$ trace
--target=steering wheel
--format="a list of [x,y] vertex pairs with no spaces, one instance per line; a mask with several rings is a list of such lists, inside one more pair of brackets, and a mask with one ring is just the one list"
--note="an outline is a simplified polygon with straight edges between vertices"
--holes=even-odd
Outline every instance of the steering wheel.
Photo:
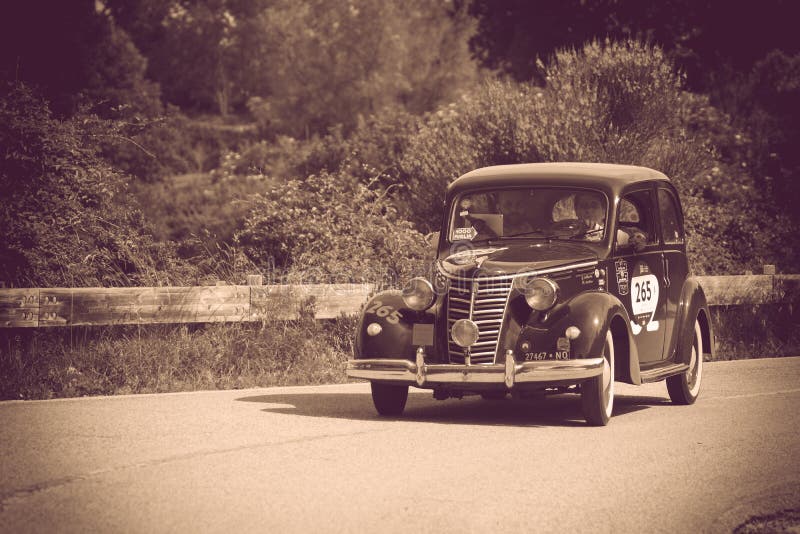
[[550,230],[554,233],[570,237],[574,237],[583,234],[585,231],[585,225],[580,221],[576,219],[564,219],[554,223],[550,226]]

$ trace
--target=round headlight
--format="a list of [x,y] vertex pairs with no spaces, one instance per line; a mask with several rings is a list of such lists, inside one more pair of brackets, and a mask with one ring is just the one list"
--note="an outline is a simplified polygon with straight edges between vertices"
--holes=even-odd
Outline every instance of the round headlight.
[[451,329],[451,337],[456,344],[465,348],[470,346],[476,343],[479,336],[479,332],[477,324],[468,319],[458,319],[453,325]]
[[426,310],[434,303],[435,295],[433,288],[430,282],[424,278],[418,277],[410,280],[402,292],[402,297],[406,306],[413,310],[420,311]]
[[556,302],[558,295],[558,285],[553,281],[547,278],[540,277],[528,278],[523,277],[515,279],[514,284],[515,288],[524,296],[529,306],[535,310],[540,311],[544,311],[550,309]]

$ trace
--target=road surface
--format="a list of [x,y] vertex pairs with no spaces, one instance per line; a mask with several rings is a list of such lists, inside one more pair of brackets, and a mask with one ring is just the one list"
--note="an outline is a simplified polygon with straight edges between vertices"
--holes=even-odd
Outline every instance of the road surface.
[[0,531],[5,532],[459,532],[535,532],[566,531],[617,532],[728,532],[751,516],[800,507],[800,357],[707,363],[700,398],[694,406],[671,406],[663,383],[637,387],[618,384],[614,417],[607,428],[589,428],[582,422],[577,395],[565,395],[539,400],[485,401],[477,397],[436,402],[428,391],[411,394],[404,418],[389,420],[375,416],[367,383],[341,385],[0,403]]

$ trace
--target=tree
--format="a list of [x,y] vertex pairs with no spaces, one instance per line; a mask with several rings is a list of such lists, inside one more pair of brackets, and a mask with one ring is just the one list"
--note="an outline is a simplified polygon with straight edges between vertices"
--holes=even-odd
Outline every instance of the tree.
[[539,76],[535,58],[546,59],[559,48],[583,45],[587,40],[636,38],[657,44],[666,51],[681,70],[687,73],[688,87],[693,90],[708,90],[725,79],[725,71],[746,72],[770,50],[780,49],[792,54],[800,49],[800,42],[796,39],[794,26],[796,3],[791,0],[766,0],[757,4],[722,0],[672,0],[668,2],[644,2],[632,0],[475,0],[469,8],[478,21],[478,30],[471,43],[472,48],[483,64],[509,74],[518,80],[528,80]]
[[145,78],[146,62],[123,29],[117,27],[107,14],[97,11],[95,1],[56,3],[35,0],[30,2],[16,2],[3,18],[0,30],[0,78],[7,80],[16,80],[38,88],[51,103],[52,110],[62,116],[73,113],[85,97],[100,105],[94,110],[105,115],[113,110],[127,114],[137,113],[151,115],[160,112],[159,87]]
[[251,101],[250,109],[268,131],[302,137],[317,133],[323,134],[331,127],[341,123],[348,134],[362,117],[366,117],[388,106],[400,106],[415,113],[422,113],[451,98],[474,81],[477,75],[466,44],[474,28],[465,9],[458,4],[449,2],[433,3],[422,0],[409,2],[370,0],[307,0],[303,2],[278,0],[259,15],[260,30],[264,37],[264,63],[270,67],[270,76],[261,98]]
[[259,42],[263,37],[253,25],[257,15],[267,4],[267,0],[106,0],[107,11],[120,26],[127,30],[149,61],[148,75],[161,84],[166,100],[183,108],[226,115],[236,109],[241,109],[254,88],[264,87],[265,69],[259,58],[263,48]]

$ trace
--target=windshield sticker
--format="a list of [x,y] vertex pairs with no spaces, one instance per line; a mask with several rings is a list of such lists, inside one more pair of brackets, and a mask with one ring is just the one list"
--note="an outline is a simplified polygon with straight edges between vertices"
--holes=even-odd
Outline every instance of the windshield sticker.
[[472,240],[478,233],[476,229],[472,226],[464,228],[454,228],[453,240]]
[[616,278],[618,289],[621,296],[627,295],[629,291],[629,278],[627,261],[620,259],[615,262]]
[[647,327],[647,331],[653,331],[658,329],[658,324],[656,321],[653,327],[649,326],[654,317],[659,299],[659,285],[657,277],[652,274],[646,263],[638,263],[634,269],[631,279],[631,301],[633,316],[633,322],[639,326],[639,332],[642,327]]

